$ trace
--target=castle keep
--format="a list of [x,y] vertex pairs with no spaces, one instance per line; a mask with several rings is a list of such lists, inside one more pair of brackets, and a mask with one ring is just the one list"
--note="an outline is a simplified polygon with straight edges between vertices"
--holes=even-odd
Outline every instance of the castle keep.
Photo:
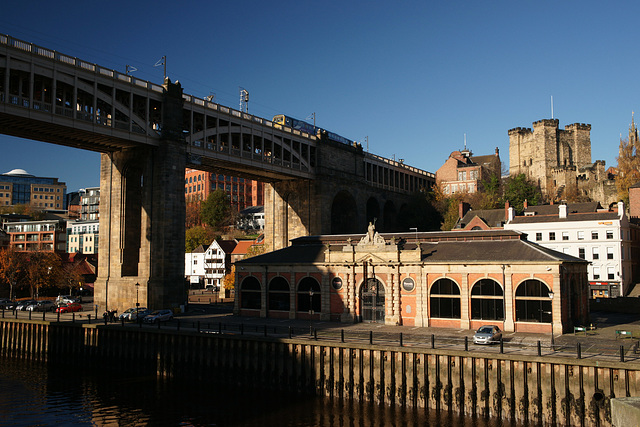
[[559,129],[559,119],[543,119],[533,123],[533,129],[519,127],[509,130],[509,143],[510,175],[524,174],[539,185],[547,201],[569,200],[574,201],[599,201],[604,207],[616,201],[616,192],[615,183],[605,171],[605,162],[600,160],[592,163],[590,133],[591,125],[579,123],[566,125],[564,129]]

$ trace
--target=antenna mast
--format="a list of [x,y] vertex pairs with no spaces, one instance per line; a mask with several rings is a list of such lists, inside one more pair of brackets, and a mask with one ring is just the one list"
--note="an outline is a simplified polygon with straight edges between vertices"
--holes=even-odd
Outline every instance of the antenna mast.
[[551,94],[551,118],[554,119],[554,110],[553,101],[553,97]]

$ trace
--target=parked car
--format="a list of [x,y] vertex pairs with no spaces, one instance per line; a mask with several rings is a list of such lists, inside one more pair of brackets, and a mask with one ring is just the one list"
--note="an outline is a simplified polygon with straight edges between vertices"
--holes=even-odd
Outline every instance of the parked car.
[[27,310],[43,312],[48,311],[55,311],[56,307],[56,306],[53,301],[47,300],[37,301],[39,302],[35,305],[27,306]]
[[137,321],[138,319],[142,320],[147,316],[152,313],[152,310],[151,310],[147,308],[139,308],[141,309],[137,312],[134,311],[134,312],[129,315],[129,319],[132,321]]
[[141,307],[139,308],[130,308],[126,310],[121,314],[119,316],[119,320],[131,321],[136,319],[137,317],[138,312],[141,316],[143,312],[147,312],[146,313],[145,315],[150,313],[150,311],[145,307]]
[[24,301],[19,301],[16,307],[16,311],[17,310],[25,311],[28,306],[31,305],[35,304],[38,302],[35,300],[22,300]]
[[77,312],[82,311],[82,305],[78,303],[69,303],[67,304],[63,304],[59,306],[56,310],[56,312],[60,313],[64,313]]
[[75,303],[81,303],[82,301],[81,297],[76,297],[69,295],[61,295],[56,298],[56,303],[58,306],[62,304]]
[[479,328],[473,336],[473,340],[474,344],[490,344],[495,343],[500,341],[502,337],[502,332],[498,326],[494,325],[484,325]]
[[9,299],[0,299],[0,309],[8,310],[12,310],[16,305],[17,304],[13,301]]
[[173,319],[173,311],[166,309],[158,310],[154,311],[145,317],[144,316],[143,323],[155,323],[168,321]]

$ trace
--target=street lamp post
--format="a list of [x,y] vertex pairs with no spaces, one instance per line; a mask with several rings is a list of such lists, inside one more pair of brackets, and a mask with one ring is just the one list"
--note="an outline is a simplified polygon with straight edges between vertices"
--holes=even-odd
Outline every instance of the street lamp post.
[[136,290],[136,321],[139,321],[139,288],[140,284],[138,282],[135,284]]
[[415,233],[416,244],[418,241],[418,235],[417,237],[418,228],[416,227],[412,227],[411,226],[410,231],[414,231]]
[[314,294],[312,289],[310,289],[309,292],[309,299],[310,297],[309,303],[310,325],[310,334],[312,334],[313,333],[312,328],[312,317],[314,312],[313,309],[313,296]]

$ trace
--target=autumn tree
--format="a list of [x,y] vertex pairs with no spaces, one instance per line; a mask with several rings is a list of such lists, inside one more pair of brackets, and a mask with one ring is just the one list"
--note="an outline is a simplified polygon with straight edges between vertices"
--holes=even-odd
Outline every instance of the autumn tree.
[[31,298],[38,298],[40,291],[54,287],[59,281],[62,276],[61,259],[53,252],[36,251],[30,252],[26,255],[26,277],[28,284]]
[[631,139],[620,140],[618,163],[618,174],[616,178],[616,186],[619,199],[623,201],[628,207],[629,199],[629,187],[640,181],[640,143],[638,142],[637,133],[634,135],[630,132]]
[[24,254],[16,251],[11,248],[8,248],[0,250],[0,283],[5,284],[9,287],[9,298],[12,299],[15,297],[15,292],[20,285],[24,284],[24,280],[26,273],[26,266]]
[[233,290],[235,287],[235,265],[232,265],[231,270],[229,273],[224,276],[222,286],[225,291],[228,290]]
[[199,199],[195,201],[188,201],[186,204],[186,225],[185,223],[187,229],[197,226],[202,226],[201,216],[200,218],[201,203]]
[[72,295],[72,290],[81,287],[84,282],[84,278],[80,271],[81,261],[74,260],[73,262],[66,262],[62,264],[61,273],[61,277],[57,277],[60,281],[60,285],[69,288],[69,295]]
[[225,191],[221,189],[217,189],[210,194],[205,201],[201,203],[200,215],[203,223],[215,229],[219,230],[231,224],[233,218],[231,208],[231,203],[230,198]]
[[207,246],[217,237],[215,231],[208,227],[196,226],[186,230],[185,235],[185,248],[186,252],[191,252],[199,246],[203,245]]

